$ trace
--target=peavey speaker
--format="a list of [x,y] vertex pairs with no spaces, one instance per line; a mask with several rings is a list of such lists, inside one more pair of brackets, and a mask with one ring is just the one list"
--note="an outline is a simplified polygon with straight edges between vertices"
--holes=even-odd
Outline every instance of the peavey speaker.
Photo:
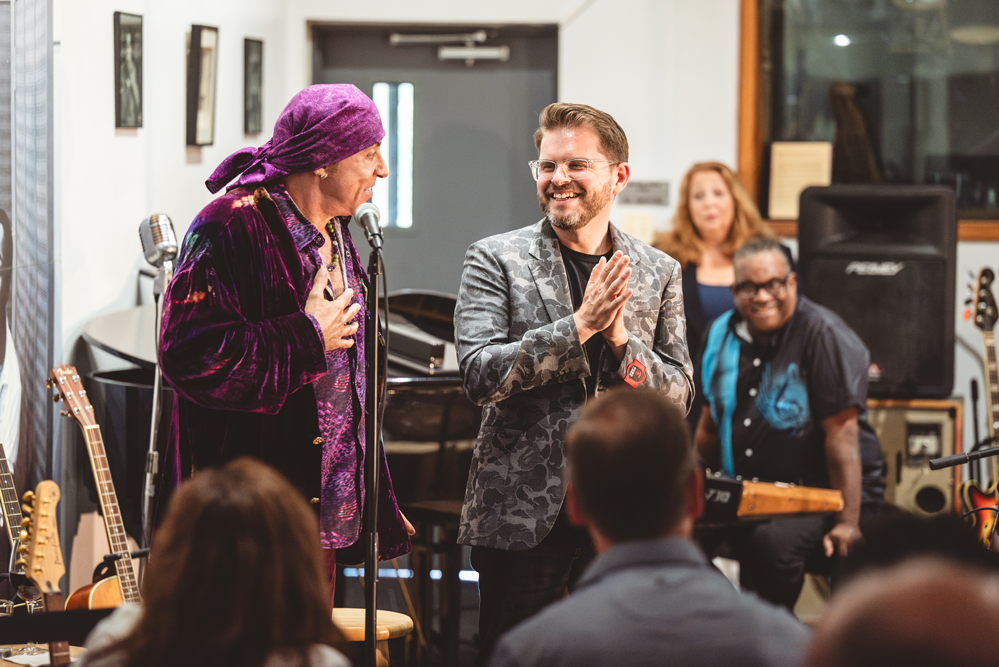
[[955,303],[957,213],[953,190],[942,186],[839,185],[807,188],[801,195],[798,229],[800,290],[808,297],[836,312],[851,326],[870,350],[869,395],[874,397],[937,398],[949,396],[953,385],[955,333]]
[[961,452],[962,403],[954,400],[918,400],[908,401],[871,399],[869,403],[869,421],[879,438],[885,462],[885,501],[922,516],[933,516],[944,513],[960,511],[959,484],[961,466],[934,471],[929,469],[928,460]]

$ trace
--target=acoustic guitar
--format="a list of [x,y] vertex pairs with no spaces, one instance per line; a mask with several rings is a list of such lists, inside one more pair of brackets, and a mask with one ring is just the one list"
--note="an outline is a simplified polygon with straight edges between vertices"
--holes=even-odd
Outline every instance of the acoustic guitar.
[[97,489],[110,549],[121,557],[115,561],[116,575],[84,587],[72,593],[66,603],[66,609],[96,609],[116,607],[123,602],[140,602],[139,590],[123,523],[99,426],[95,420],[94,412],[76,369],[68,365],[59,365],[51,371],[49,384],[56,387],[67,408],[62,414],[75,420],[82,429]]
[[[63,596],[59,587],[59,581],[66,572],[60,546],[56,516],[56,510],[60,495],[59,487],[54,481],[41,481],[33,494],[30,490],[24,495],[26,516],[22,520],[22,529],[19,536],[21,543],[18,547],[18,552],[22,557],[17,562],[24,567],[28,577],[42,594],[46,612],[58,612],[63,610]],[[66,665],[71,663],[68,641],[49,641],[50,665]]]
[[[991,289],[995,276],[991,269],[983,268],[979,273],[972,314],[975,326],[982,331],[985,353],[985,388],[989,435],[995,439],[999,431],[999,378],[994,327],[997,319],[997,307]],[[996,457],[991,457],[991,481],[988,487],[984,489],[974,480],[966,482],[962,485],[962,496],[966,512],[973,512],[978,539],[985,547],[990,547],[990,537],[997,513],[988,509],[999,505],[999,462]]]

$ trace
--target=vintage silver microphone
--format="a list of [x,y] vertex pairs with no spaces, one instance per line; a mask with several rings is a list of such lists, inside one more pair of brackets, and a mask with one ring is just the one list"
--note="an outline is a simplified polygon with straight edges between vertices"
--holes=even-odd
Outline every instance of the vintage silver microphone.
[[139,230],[140,239],[146,260],[155,267],[160,268],[167,262],[172,263],[178,253],[178,243],[171,219],[165,214],[154,213],[142,221]]
[[353,218],[362,228],[369,243],[372,248],[377,251],[382,248],[384,241],[381,228],[379,224],[380,216],[380,211],[376,205],[370,202],[366,202],[361,204],[355,211]]
[[142,513],[143,547],[148,546],[150,541],[152,499],[155,494],[155,484],[158,471],[158,454],[156,443],[161,410],[160,393],[161,395],[162,376],[158,362],[158,355],[162,309],[161,298],[173,276],[174,261],[178,254],[178,243],[171,219],[166,214],[154,213],[140,223],[139,234],[145,258],[150,264],[159,269],[153,288],[155,307],[154,329],[156,358],[154,370],[154,379],[149,449],[146,460],[144,491],[142,501]]

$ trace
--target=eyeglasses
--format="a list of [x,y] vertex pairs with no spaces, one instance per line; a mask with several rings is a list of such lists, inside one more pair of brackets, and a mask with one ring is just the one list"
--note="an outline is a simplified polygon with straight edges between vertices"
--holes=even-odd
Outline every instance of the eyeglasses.
[[581,158],[573,158],[565,161],[543,160],[535,160],[528,163],[535,181],[553,178],[560,165],[564,167],[564,173],[569,180],[584,180],[588,178],[595,164],[613,165],[620,164],[616,161],[604,160],[596,160]]
[[779,298],[784,295],[787,287],[787,283],[793,272],[790,272],[782,278],[775,278],[763,283],[755,283],[751,281],[747,281],[736,284],[732,287],[732,291],[735,296],[742,299],[752,299],[756,297],[760,289],[764,289],[775,298]]

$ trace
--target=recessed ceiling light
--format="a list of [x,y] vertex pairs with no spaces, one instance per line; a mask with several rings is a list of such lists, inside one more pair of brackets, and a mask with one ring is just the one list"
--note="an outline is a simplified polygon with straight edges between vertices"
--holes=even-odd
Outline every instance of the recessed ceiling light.
[[839,34],[834,37],[833,42],[838,46],[843,47],[847,46],[851,44],[851,40],[847,35],[843,34]]

